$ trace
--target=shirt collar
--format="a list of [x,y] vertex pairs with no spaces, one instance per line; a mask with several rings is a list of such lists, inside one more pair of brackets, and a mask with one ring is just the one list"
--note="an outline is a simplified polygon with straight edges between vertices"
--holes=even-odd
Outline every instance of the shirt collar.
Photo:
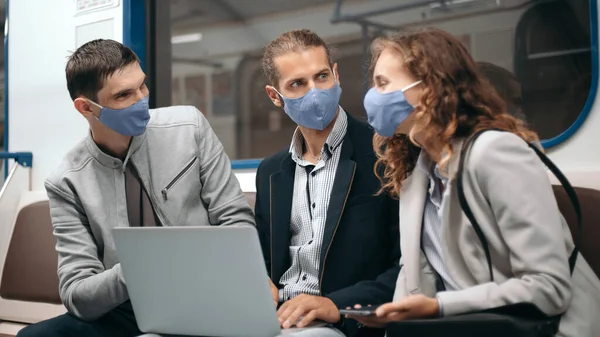
[[441,174],[438,165],[434,163],[424,150],[422,150],[417,160],[416,167],[424,172],[429,176],[430,180],[435,180],[432,178],[436,177],[445,183],[448,178]]
[[[338,112],[338,115],[334,125],[321,151],[321,157],[326,160],[331,157],[332,153],[337,150],[342,143],[345,136],[346,135],[348,120],[346,113],[340,105]],[[304,149],[304,138],[299,128],[296,128],[292,138],[291,146],[289,151],[294,161],[298,162],[302,160]]]

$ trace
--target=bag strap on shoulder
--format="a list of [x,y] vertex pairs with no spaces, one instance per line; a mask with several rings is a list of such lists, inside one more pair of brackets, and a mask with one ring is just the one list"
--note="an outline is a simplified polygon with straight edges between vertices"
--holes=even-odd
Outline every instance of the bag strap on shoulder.
[[[463,172],[465,159],[470,148],[478,137],[483,133],[491,129],[485,129],[479,131],[474,134],[464,142],[460,156],[459,166],[457,174],[457,189],[459,202],[464,213],[471,223],[483,247],[488,266],[491,281],[494,281],[493,271],[488,243],[466,200],[463,187]],[[577,231],[575,239],[575,245],[569,259],[570,274],[573,273],[581,242],[583,225],[581,207],[576,193],[568,180],[553,162],[534,144],[528,143],[529,147],[536,153],[541,160],[556,177],[560,182],[565,190],[574,208],[577,218]],[[494,130],[498,132],[503,130]]]

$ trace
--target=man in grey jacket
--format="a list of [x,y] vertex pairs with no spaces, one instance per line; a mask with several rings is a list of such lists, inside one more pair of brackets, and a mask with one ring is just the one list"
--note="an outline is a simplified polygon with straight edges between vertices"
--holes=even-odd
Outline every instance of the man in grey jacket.
[[66,66],[67,87],[76,109],[89,123],[91,133],[67,154],[59,168],[47,179],[45,185],[49,198],[57,252],[59,256],[58,270],[61,299],[68,310],[67,314],[27,327],[19,332],[18,337],[45,336],[135,336],[140,334],[130,303],[111,232],[114,227],[254,224],[253,213],[242,193],[223,148],[203,114],[193,107],[181,106],[149,110],[146,77],[134,52],[126,46],[111,40],[95,40],[83,45],[72,54]]

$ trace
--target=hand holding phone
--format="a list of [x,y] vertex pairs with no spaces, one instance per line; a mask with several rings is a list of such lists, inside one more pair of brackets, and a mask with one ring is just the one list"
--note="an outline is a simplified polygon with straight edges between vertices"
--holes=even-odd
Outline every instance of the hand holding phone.
[[375,315],[375,312],[378,306],[364,306],[366,307],[354,308],[339,309],[340,314],[342,315],[363,316],[371,316]]
[[367,327],[376,328],[382,328],[386,326],[388,322],[386,317],[381,317],[377,316],[376,311],[381,305],[376,305],[374,306],[370,305],[364,306],[357,304],[352,308],[348,307],[345,309],[339,309],[340,313],[347,318],[353,319]]

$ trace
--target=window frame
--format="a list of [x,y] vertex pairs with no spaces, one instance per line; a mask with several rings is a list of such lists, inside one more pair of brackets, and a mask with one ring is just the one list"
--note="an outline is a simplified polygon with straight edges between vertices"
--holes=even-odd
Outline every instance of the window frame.
[[586,120],[593,108],[598,89],[599,54],[598,25],[598,13],[597,9],[598,5],[596,0],[589,0],[590,11],[590,35],[591,41],[592,81],[586,102],[584,106],[576,119],[566,130],[552,138],[540,140],[541,145],[546,149],[554,147],[564,142],[576,133]]
[[[147,42],[156,37],[151,35],[152,30],[144,26],[153,21],[150,15],[155,15],[145,9],[150,4],[150,0],[123,0],[123,40],[125,44],[131,47],[143,60],[144,65],[150,64],[157,68],[161,66],[150,60],[145,59],[154,57],[147,50]],[[540,140],[542,146],[547,149],[559,145],[567,140],[576,133],[589,115],[593,107],[598,89],[599,54],[598,27],[598,3],[594,0],[589,0],[590,12],[590,28],[592,68],[592,82],[585,105],[574,122],[565,130],[553,138]],[[251,159],[231,160],[233,170],[249,170],[258,168],[263,158],[256,159]],[[8,121],[8,109],[5,109],[6,116],[4,121]],[[139,24],[140,20],[135,18],[145,18],[145,20],[141,20],[144,24]],[[7,144],[7,131],[5,131],[5,144]],[[8,77],[7,71],[5,77],[5,82]],[[154,73],[154,69],[150,69],[150,73]]]
[[[4,49],[4,69],[5,73],[4,78],[4,152],[8,154],[9,146],[9,106],[8,102],[9,98],[8,78],[9,74],[9,59],[8,61],[9,52],[8,54],[9,42],[8,26],[9,20],[9,0],[5,0],[5,6]],[[7,179],[9,171],[9,161],[4,159],[4,173],[3,182]]]

